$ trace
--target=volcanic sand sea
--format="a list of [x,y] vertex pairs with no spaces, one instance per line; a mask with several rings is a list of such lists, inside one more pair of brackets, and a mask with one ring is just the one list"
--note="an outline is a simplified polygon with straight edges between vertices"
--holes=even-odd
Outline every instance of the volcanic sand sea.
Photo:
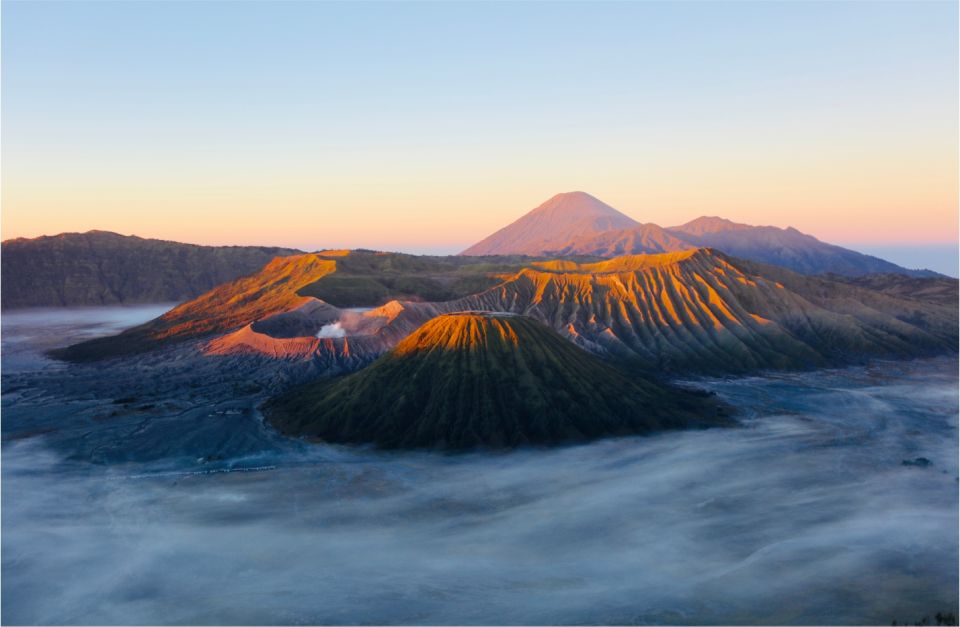
[[[3,313],[2,606],[4,622],[33,624],[252,623],[563,623],[891,624],[956,610],[958,600],[957,363],[953,358],[874,363],[866,367],[689,382],[712,390],[740,409],[744,427],[615,439],[570,447],[456,455],[316,445],[281,438],[261,424],[255,392],[244,398],[229,375],[186,386],[174,375],[160,377],[121,361],[92,369],[51,364],[39,350],[155,316],[157,308],[106,308],[98,310]],[[139,396],[152,385],[170,397],[165,401],[101,398],[105,390]],[[922,457],[931,465],[904,465]]]

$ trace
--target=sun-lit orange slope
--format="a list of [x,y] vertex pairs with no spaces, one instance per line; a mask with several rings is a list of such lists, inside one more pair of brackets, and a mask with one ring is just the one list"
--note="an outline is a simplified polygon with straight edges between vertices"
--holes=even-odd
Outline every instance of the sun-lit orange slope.
[[516,314],[507,314],[466,312],[461,314],[443,315],[437,317],[403,340],[394,350],[394,354],[399,356],[424,350],[477,351],[489,346],[516,347],[520,341],[512,322]]
[[698,253],[698,249],[652,254],[627,255],[592,263],[579,263],[567,260],[554,260],[532,263],[533,267],[556,272],[564,272],[584,274],[602,274],[618,272],[631,272],[672,265],[690,259]]
[[226,332],[271,315],[292,310],[312,300],[296,294],[301,288],[336,270],[336,262],[313,254],[303,254],[272,259],[260,272],[222,285],[188,302],[176,307],[157,319],[118,335],[89,341],[63,349],[55,354],[60,357],[72,360],[85,360],[141,352],[165,342],[197,337],[216,332]]
[[161,339],[173,337],[198,335],[213,331],[228,329],[276,313],[293,309],[312,299],[297,295],[298,290],[326,275],[336,271],[336,261],[311,254],[275,258],[258,273],[221,286],[189,302],[176,307],[159,318],[163,326],[153,335]]
[[532,316],[563,332],[586,348],[637,359],[654,367],[735,371],[765,368],[808,366],[840,362],[871,355],[910,355],[930,351],[955,349],[957,338],[957,309],[893,298],[872,291],[757,264],[746,264],[708,248],[674,253],[622,257],[591,264],[574,264],[568,261],[542,263],[481,294],[440,305],[446,310],[466,309],[508,311]]
[[651,367],[677,370],[744,371],[760,368],[785,368],[844,362],[873,355],[913,355],[956,347],[957,309],[896,298],[870,290],[730,258],[709,249],[664,254],[627,256],[584,265],[564,260],[537,263],[535,267],[522,270],[490,290],[458,300],[434,303],[393,303],[363,314],[349,337],[320,340],[312,336],[329,318],[313,314],[311,307],[277,315],[210,342],[206,352],[218,354],[250,354],[287,359],[309,359],[332,368],[348,369],[389,349],[436,314],[466,311],[495,311],[519,313],[539,319],[586,349],[636,360]]
[[902,356],[957,349],[957,308],[899,298],[855,286],[734,259],[708,248],[664,254],[627,256],[584,265],[562,260],[523,269],[492,288],[465,298],[443,302],[394,302],[358,316],[345,338],[316,338],[321,326],[338,320],[345,313],[295,292],[335,269],[337,261],[306,254],[274,261],[259,274],[223,286],[147,324],[113,337],[91,341],[66,349],[64,357],[79,360],[141,352],[175,340],[205,336],[207,354],[255,354],[269,358],[313,360],[318,368],[349,369],[363,364],[392,347],[433,315],[463,311],[492,311],[521,313],[538,319],[580,345],[595,352],[633,359],[650,367],[676,370],[741,371],[841,363],[870,356]]

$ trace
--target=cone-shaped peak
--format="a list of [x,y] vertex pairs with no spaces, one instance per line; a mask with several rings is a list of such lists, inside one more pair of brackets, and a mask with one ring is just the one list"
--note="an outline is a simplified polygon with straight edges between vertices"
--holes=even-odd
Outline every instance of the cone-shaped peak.
[[631,228],[639,226],[638,222],[588,193],[579,190],[555,195],[511,224],[463,252],[467,255],[523,254],[536,255],[561,250],[574,240],[614,230]]
[[283,432],[337,442],[372,442],[385,447],[424,447],[461,448],[556,443],[682,427],[725,423],[711,401],[676,388],[627,375],[560,336],[557,332],[528,317],[498,313],[466,312],[438,316],[422,325],[392,351],[365,369],[334,382],[323,381],[295,389],[264,406],[267,417]]

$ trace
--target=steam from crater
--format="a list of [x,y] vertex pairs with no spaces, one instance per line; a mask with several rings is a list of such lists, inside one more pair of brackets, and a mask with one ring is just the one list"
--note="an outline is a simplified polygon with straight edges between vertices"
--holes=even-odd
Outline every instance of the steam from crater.
[[318,338],[336,338],[345,337],[347,334],[340,321],[324,325],[318,332],[316,336]]

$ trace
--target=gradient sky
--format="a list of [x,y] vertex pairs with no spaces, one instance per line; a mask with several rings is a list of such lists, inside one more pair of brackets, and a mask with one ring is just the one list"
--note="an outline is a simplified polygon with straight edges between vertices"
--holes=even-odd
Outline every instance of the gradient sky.
[[667,2],[574,3],[20,2],[5,0],[2,6],[3,238],[95,229],[202,243],[258,243],[308,248],[354,246],[425,252],[456,252],[561,191],[586,190],[641,221],[674,226],[706,213],[754,224],[790,225],[826,240],[855,247],[947,245],[957,242],[958,148],[957,6],[955,2]]

